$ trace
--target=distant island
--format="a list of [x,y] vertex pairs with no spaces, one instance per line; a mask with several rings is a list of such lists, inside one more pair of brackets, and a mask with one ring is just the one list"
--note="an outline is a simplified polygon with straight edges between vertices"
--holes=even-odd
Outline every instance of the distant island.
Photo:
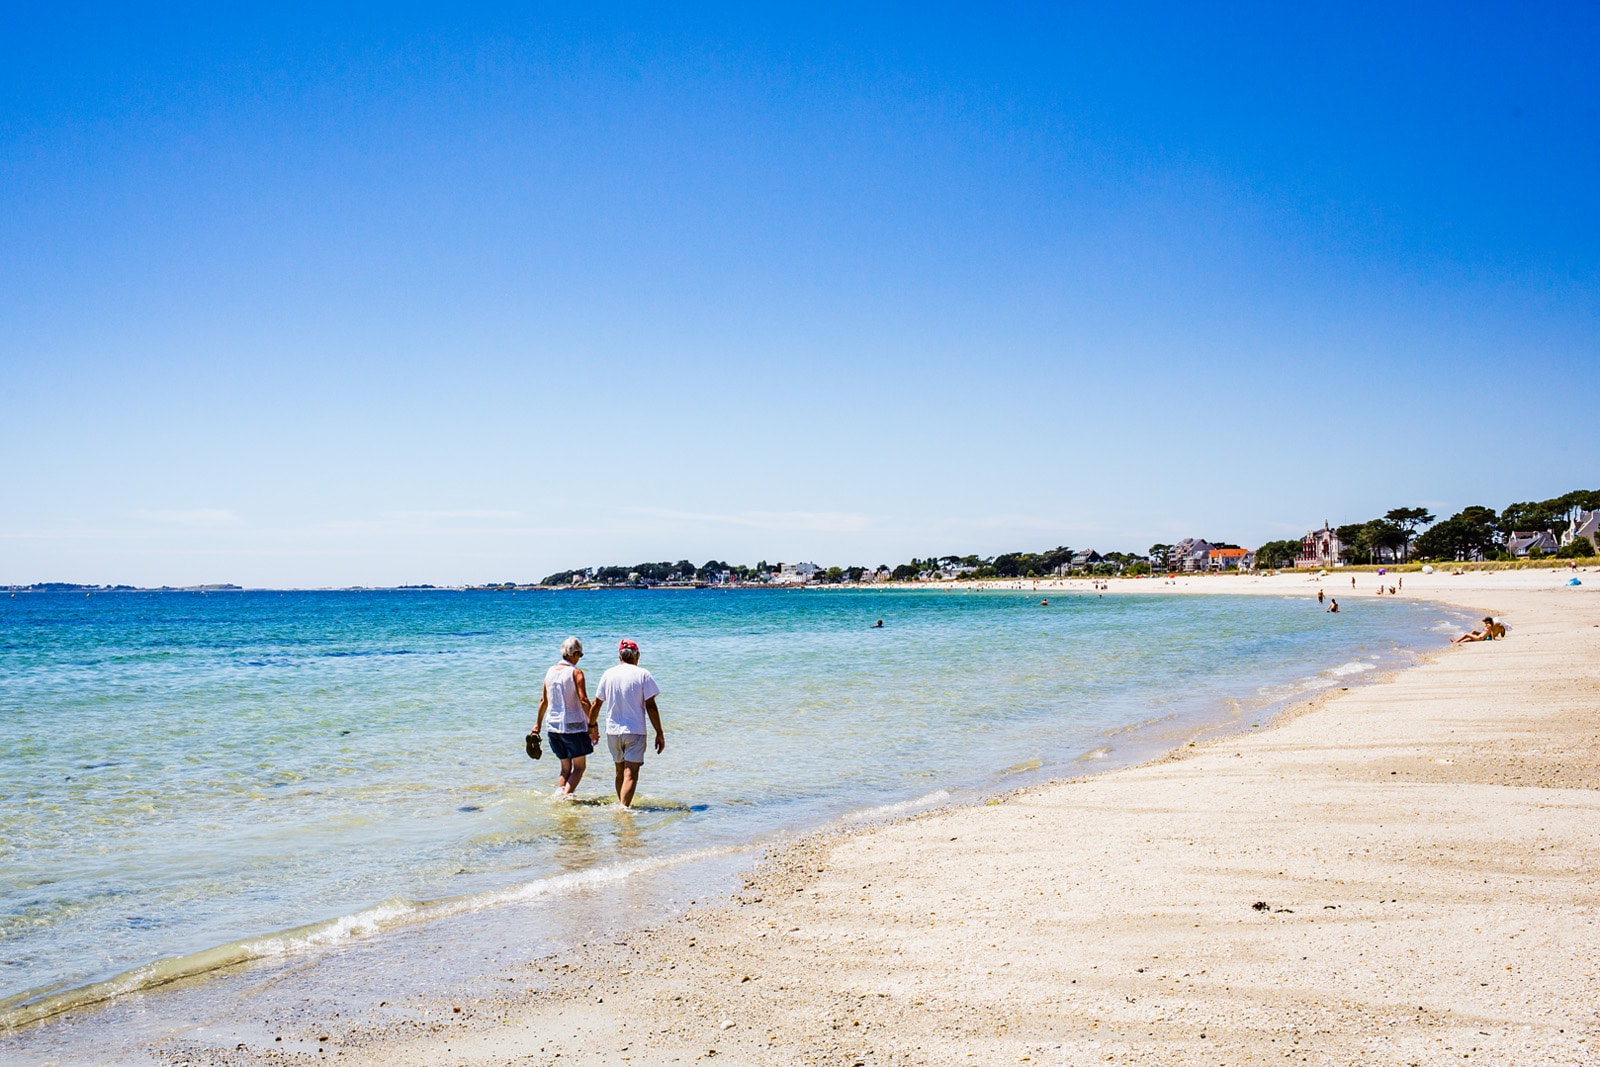
[[242,591],[244,587],[234,584],[212,584],[180,587],[164,586],[152,588],[121,584],[117,585],[104,585],[61,582],[40,582],[21,585],[0,586],[0,590],[15,592],[146,592],[154,591],[185,592]]

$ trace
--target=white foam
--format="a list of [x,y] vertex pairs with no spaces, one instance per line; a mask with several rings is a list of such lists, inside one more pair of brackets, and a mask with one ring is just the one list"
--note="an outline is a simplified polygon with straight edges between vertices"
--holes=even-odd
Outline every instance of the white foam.
[[848,814],[844,817],[845,821],[855,822],[888,817],[914,810],[932,806],[950,799],[950,794],[947,790],[941,789],[917,798],[866,809]]
[[1375,664],[1368,662],[1352,661],[1330,669],[1325,673],[1332,677],[1338,678],[1373,670],[1377,669]]
[[652,859],[619,863],[543,878],[505,889],[425,903],[391,900],[342,917],[262,937],[247,939],[185,956],[158,960],[96,984],[42,996],[26,994],[8,999],[0,1010],[0,1032],[70,1010],[246,962],[287,956],[322,949],[370,936],[407,924],[460,915],[502,905],[527,901],[579,887],[618,882],[640,873],[738,852],[740,848],[722,847],[680,853]]

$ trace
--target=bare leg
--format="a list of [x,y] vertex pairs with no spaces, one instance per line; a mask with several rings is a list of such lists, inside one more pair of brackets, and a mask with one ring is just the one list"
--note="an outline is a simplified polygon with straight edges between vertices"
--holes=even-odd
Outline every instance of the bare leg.
[[560,775],[558,783],[558,791],[569,796],[574,793],[585,772],[586,766],[586,757],[579,757],[568,759],[562,759]]
[[616,789],[619,802],[625,807],[631,807],[637,787],[641,764],[628,762],[617,762],[616,767]]

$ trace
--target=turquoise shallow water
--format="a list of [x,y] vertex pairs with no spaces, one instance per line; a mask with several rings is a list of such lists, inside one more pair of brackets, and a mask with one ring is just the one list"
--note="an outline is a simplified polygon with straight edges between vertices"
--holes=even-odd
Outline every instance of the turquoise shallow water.
[[[649,864],[685,852],[733,846],[837,818],[1083,768],[1079,758],[1131,745],[1119,728],[1152,721],[1179,730],[1346,679],[1440,641],[1441,611],[1405,600],[1361,601],[1330,617],[1307,598],[1050,595],[916,591],[749,591],[494,593],[433,592],[20,594],[0,605],[0,1007],[10,1012],[144,965],[319,923],[306,937],[332,944],[426,901],[493,902],[541,880]],[[669,749],[646,763],[638,814],[609,811],[610,760],[597,754],[577,806],[552,802],[554,761],[530,762],[520,751],[544,671],[569,633],[584,639],[593,677],[612,661],[617,637],[635,637],[660,684]],[[291,938],[257,943],[245,954],[281,951]]]

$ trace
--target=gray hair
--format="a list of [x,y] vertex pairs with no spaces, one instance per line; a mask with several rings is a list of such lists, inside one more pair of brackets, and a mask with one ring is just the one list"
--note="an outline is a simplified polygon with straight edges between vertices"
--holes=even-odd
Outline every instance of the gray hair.
[[583,647],[580,640],[575,637],[569,637],[562,642],[561,649],[561,654],[563,658],[571,658],[583,655]]

